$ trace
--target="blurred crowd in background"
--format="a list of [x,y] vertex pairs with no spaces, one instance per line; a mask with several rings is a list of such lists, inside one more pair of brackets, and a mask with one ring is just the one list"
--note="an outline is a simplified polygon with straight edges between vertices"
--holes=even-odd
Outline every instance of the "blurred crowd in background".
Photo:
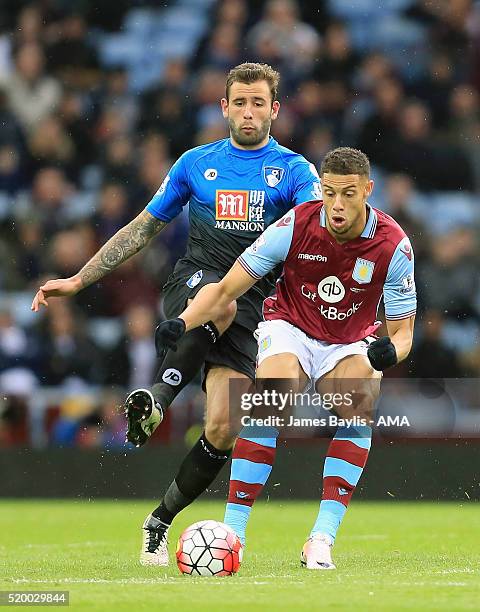
[[[394,216],[410,236],[415,250],[419,311],[412,357],[395,371],[395,375],[419,377],[477,377],[480,372],[479,196],[480,190],[480,2],[471,0],[328,0],[313,2],[289,0],[173,0],[167,1],[127,0],[3,0],[0,6],[0,258],[0,447],[14,444],[123,445],[123,417],[113,409],[121,404],[126,390],[150,384],[155,368],[153,330],[162,313],[162,286],[185,247],[188,230],[187,211],[169,225],[150,246],[105,279],[68,300],[51,300],[49,308],[36,316],[29,310],[32,297],[42,280],[73,275],[109,237],[145,207],[177,157],[187,149],[228,135],[219,107],[228,70],[242,61],[265,61],[281,71],[280,114],[271,131],[276,139],[319,165],[326,151],[341,144],[359,147],[370,156],[376,185],[371,203]],[[159,431],[159,437],[171,439],[201,419],[202,393],[194,386],[178,400],[182,406]]]

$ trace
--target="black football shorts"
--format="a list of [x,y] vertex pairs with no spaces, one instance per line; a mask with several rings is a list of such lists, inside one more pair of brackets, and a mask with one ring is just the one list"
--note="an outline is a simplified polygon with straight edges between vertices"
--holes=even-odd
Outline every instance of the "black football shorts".
[[[242,301],[239,297],[237,315],[230,326],[210,349],[205,360],[205,374],[209,367],[214,365],[225,366],[244,374],[254,381],[255,375],[255,364],[257,353],[257,343],[253,334],[255,330],[252,326],[252,314],[248,301]],[[164,312],[167,318],[176,318],[185,308],[189,299],[194,298],[200,289],[207,284],[220,281],[224,274],[211,270],[201,269],[190,263],[178,263],[163,288],[163,304]]]

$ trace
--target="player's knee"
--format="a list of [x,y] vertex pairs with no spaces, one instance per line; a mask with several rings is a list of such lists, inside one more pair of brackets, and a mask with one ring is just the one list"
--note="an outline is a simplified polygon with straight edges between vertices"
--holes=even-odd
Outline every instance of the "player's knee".
[[219,332],[222,333],[228,328],[233,321],[236,315],[237,309],[237,305],[236,301],[232,301],[226,308],[220,316],[213,321]]
[[232,448],[235,440],[235,435],[233,432],[229,422],[215,422],[211,423],[207,423],[205,429],[205,434],[207,439],[215,448],[224,450]]

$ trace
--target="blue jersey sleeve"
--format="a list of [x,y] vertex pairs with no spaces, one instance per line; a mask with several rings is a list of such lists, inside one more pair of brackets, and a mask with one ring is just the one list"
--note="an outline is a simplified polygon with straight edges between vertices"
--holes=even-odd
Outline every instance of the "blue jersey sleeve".
[[172,167],[162,183],[160,187],[146,207],[146,210],[154,216],[162,221],[169,222],[180,213],[182,209],[188,202],[191,195],[191,191],[187,175],[187,165],[186,154],[183,154]]
[[293,165],[292,170],[291,197],[292,205],[297,205],[308,201],[321,200],[322,196],[320,178],[315,166],[303,158],[299,158],[301,159]]
[[257,239],[252,245],[247,248],[237,260],[247,273],[256,279],[260,279],[274,268],[278,264],[285,261],[292,241],[295,215],[294,208],[285,214],[281,219],[274,224],[270,225]]
[[383,291],[386,320],[404,319],[415,314],[417,305],[416,292],[414,277],[414,257],[410,242],[408,238],[404,237],[397,246],[390,262]]

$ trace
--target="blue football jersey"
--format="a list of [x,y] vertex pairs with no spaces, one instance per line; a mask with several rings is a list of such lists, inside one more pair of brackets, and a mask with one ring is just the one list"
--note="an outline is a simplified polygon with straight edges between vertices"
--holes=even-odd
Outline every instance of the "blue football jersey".
[[273,222],[279,218],[294,205],[321,198],[320,180],[316,168],[302,156],[278,144],[271,136],[269,142],[261,149],[245,150],[235,147],[228,138],[197,147],[184,153],[173,166],[155,195],[147,206],[147,210],[154,216],[169,223],[188,203],[190,228],[186,255],[179,263],[189,263],[201,269],[217,270],[223,273],[227,272],[241,253]]

